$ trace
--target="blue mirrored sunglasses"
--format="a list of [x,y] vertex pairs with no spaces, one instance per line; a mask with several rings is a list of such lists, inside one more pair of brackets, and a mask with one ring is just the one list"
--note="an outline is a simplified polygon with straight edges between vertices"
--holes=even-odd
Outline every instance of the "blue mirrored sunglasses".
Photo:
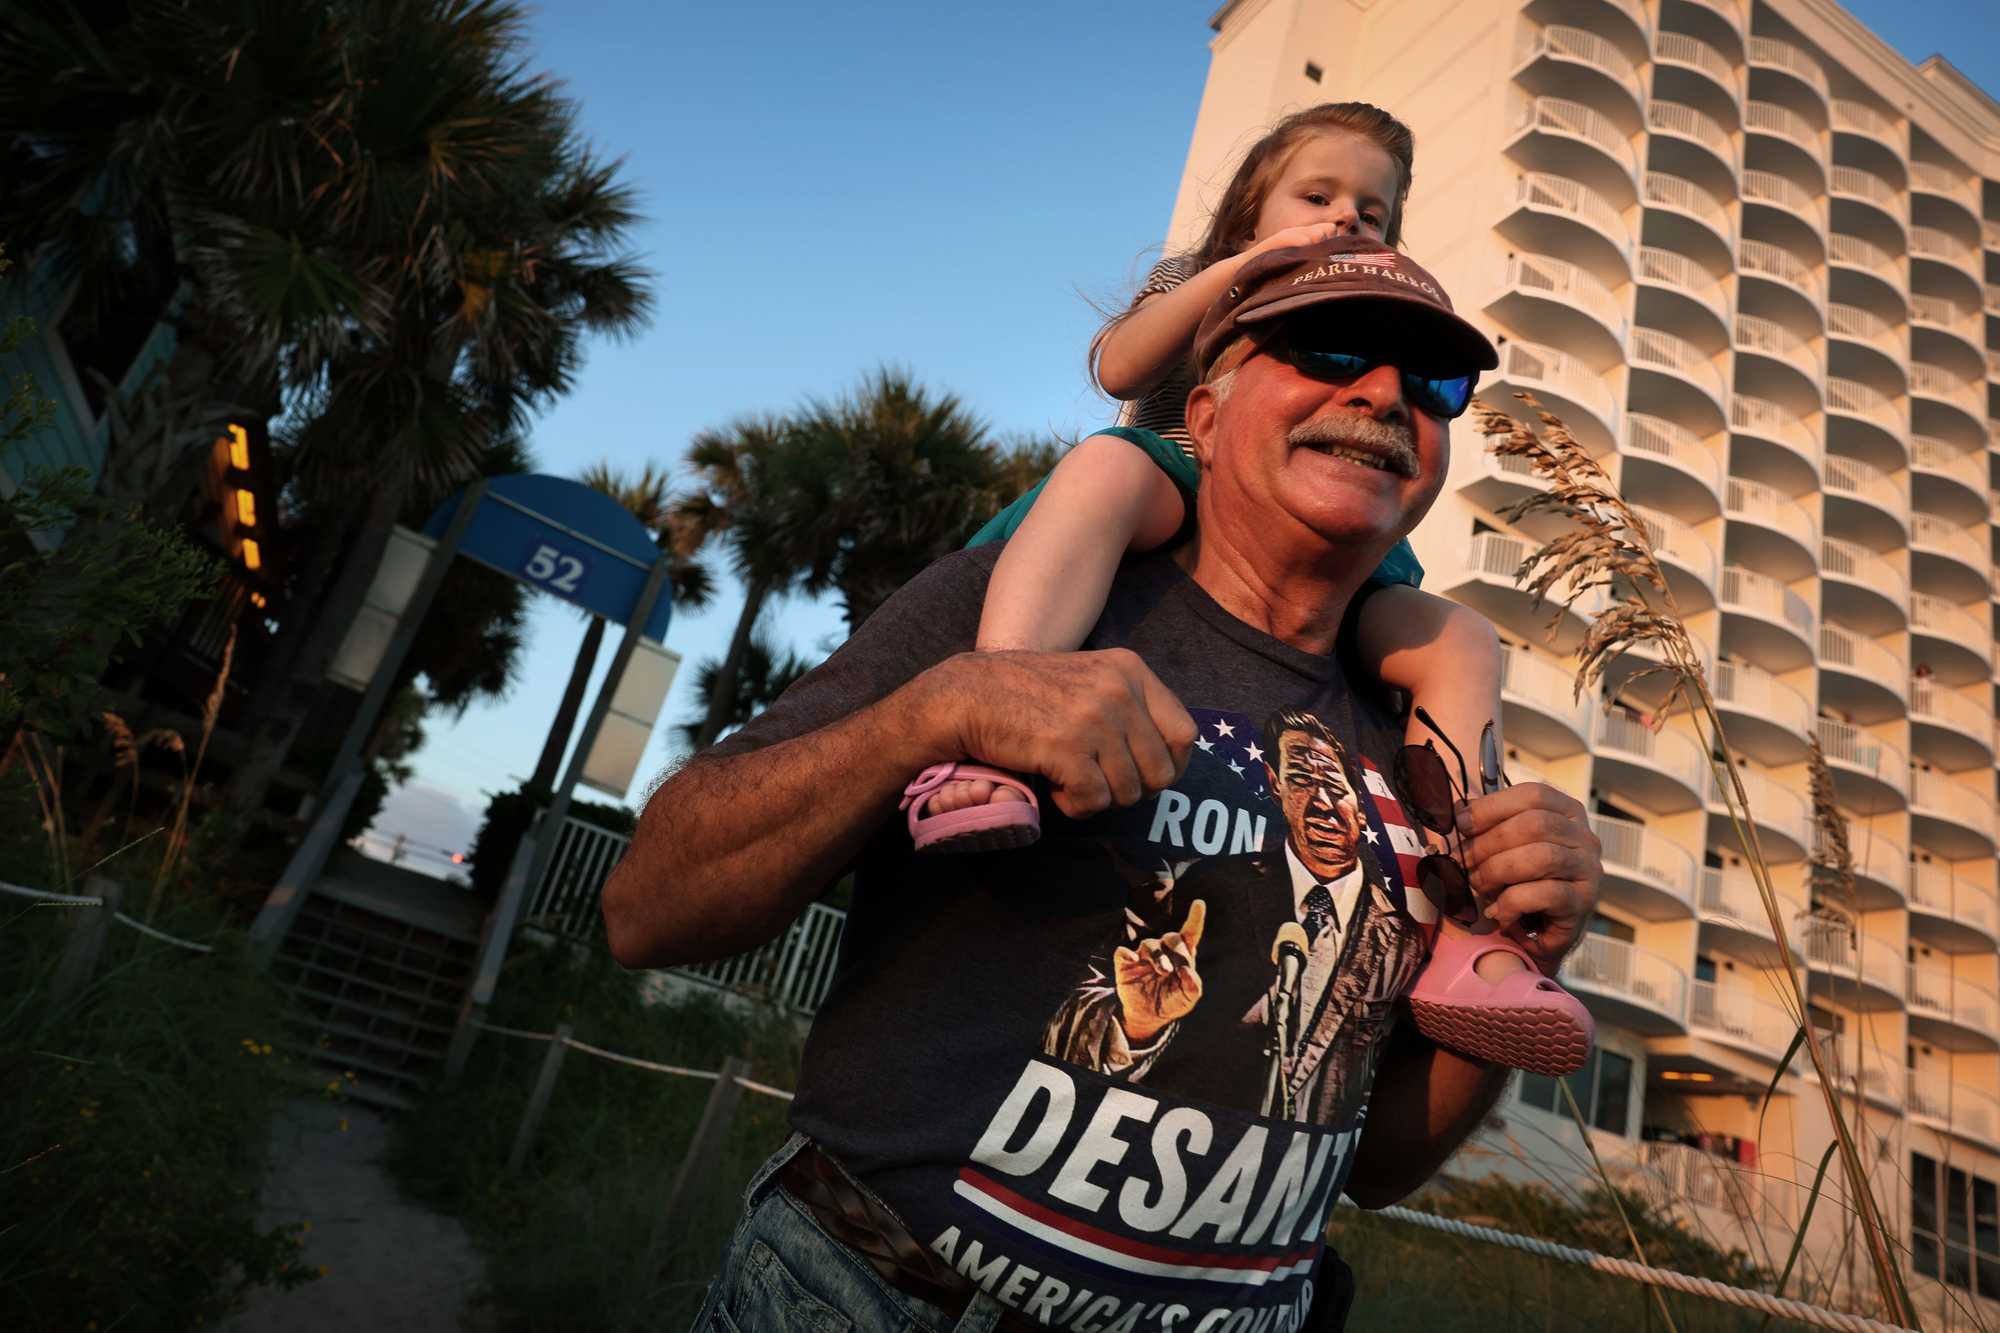
[[[1353,379],[1389,362],[1386,358],[1343,352],[1322,350],[1294,334],[1279,338],[1277,350],[1283,359],[1302,373],[1317,379],[1332,381]],[[1448,420],[1462,415],[1469,406],[1476,383],[1476,376],[1469,375],[1441,378],[1429,378],[1404,372],[1399,369],[1404,395],[1414,406],[1439,419]]]

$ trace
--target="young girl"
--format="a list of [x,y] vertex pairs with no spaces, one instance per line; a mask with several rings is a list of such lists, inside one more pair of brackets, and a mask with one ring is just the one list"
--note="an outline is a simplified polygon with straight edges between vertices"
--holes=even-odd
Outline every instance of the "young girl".
[[[1397,245],[1413,164],[1414,138],[1398,120],[1367,103],[1318,105],[1284,119],[1251,148],[1227,187],[1201,245],[1157,264],[1130,309],[1099,333],[1092,348],[1096,379],[1114,397],[1137,402],[1127,431],[1093,436],[1068,453],[1045,481],[982,529],[973,543],[1010,537],[991,577],[978,634],[979,650],[1066,651],[1080,647],[1101,613],[1115,570],[1127,553],[1160,546],[1175,537],[1186,517],[1181,490],[1168,474],[1188,467],[1166,451],[1189,446],[1184,407],[1194,380],[1189,351],[1201,318],[1251,256],[1356,233]],[[1553,1075],[1571,1072],[1587,1055],[1593,1025],[1579,1002],[1537,972],[1523,950],[1500,934],[1472,935],[1447,920],[1411,998],[1420,1029],[1473,1055]],[[1346,624],[1359,660],[1390,685],[1407,692],[1466,754],[1499,711],[1499,646],[1490,624],[1468,609],[1417,590],[1422,571],[1406,543],[1400,543],[1373,576]],[[985,850],[1024,845],[1039,834],[1039,817],[1023,783],[997,772],[960,765],[930,770],[910,787],[910,823],[920,851]],[[1412,709],[1410,743],[1428,739]]]

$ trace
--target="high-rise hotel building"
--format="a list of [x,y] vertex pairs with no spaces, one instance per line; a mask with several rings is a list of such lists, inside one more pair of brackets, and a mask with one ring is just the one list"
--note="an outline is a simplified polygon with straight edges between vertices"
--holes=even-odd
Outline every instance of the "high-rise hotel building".
[[[1488,400],[1528,390],[1567,422],[1641,510],[1710,675],[1823,1036],[1924,1302],[2000,1300],[2000,882],[1996,877],[1994,454],[2000,430],[2000,106],[1940,58],[1915,68],[1830,0],[1233,0],[1215,15],[1211,67],[1167,243],[1191,244],[1242,149],[1279,115],[1319,100],[1367,99],[1403,117],[1419,142],[1405,243],[1502,347]],[[1499,512],[1539,484],[1520,467],[1485,454],[1466,423],[1458,428],[1447,488],[1414,540],[1432,588],[1484,611],[1509,643],[1504,719],[1514,777],[1537,775],[1585,799],[1605,851],[1600,918],[1565,970],[1599,1020],[1599,1052],[1572,1084],[1601,1151],[1723,1243],[1782,1259],[1830,1128],[1811,1074],[1791,1073],[1761,1118],[1758,1102],[1796,1028],[1780,1007],[1773,932],[1687,720],[1653,731],[1632,658],[1604,696],[1573,702],[1567,654],[1584,622],[1533,608],[1512,575],[1547,530],[1510,525]],[[1452,1169],[1580,1178],[1589,1167],[1552,1083],[1523,1080]],[[1813,901],[1806,745],[1819,738],[1852,831],[1854,900]],[[1813,1254],[1834,1269],[1842,1209],[1815,1216]]]

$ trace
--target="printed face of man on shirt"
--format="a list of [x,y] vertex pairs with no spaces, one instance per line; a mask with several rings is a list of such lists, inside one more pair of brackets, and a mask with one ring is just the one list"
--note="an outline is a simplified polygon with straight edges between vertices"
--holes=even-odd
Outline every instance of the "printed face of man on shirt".
[[1299,729],[1286,729],[1279,734],[1275,768],[1267,761],[1270,784],[1282,811],[1293,850],[1301,862],[1323,883],[1350,874],[1357,860],[1361,828],[1360,806],[1348,783],[1343,765],[1331,741]]

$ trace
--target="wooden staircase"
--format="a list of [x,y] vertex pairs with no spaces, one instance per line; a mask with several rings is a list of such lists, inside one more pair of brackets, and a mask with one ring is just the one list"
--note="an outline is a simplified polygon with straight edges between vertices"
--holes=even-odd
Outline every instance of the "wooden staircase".
[[343,847],[312,890],[272,962],[272,977],[288,991],[292,1003],[284,1047],[305,1060],[313,1084],[339,1083],[345,1095],[385,1109],[408,1109],[441,1070],[471,977],[484,909],[464,892],[426,876],[370,860]]

